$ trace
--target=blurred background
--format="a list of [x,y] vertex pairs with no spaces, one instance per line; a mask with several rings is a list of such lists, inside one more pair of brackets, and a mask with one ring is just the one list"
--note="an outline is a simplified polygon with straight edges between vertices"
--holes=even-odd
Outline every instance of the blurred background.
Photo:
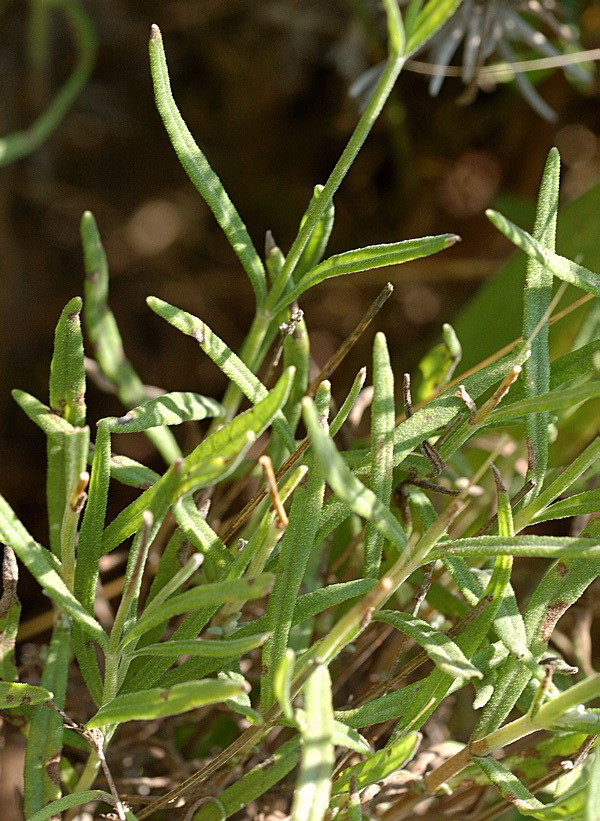
[[[32,141],[30,127],[47,108],[79,62],[88,76],[55,129],[9,161],[4,142],[0,151],[0,489],[36,538],[46,543],[44,438],[13,402],[9,390],[18,386],[46,402],[54,326],[67,300],[82,293],[83,265],[78,226],[84,209],[94,213],[106,247],[111,270],[111,305],[119,322],[127,354],[145,383],[221,397],[225,379],[196,346],[149,311],[144,298],[154,294],[199,316],[237,351],[253,316],[252,290],[213,218],[178,163],[154,106],[147,52],[150,25],[158,22],[163,34],[175,98],[189,126],[231,196],[260,250],[268,229],[286,252],[316,183],[324,183],[359,118],[361,101],[348,91],[386,56],[380,5],[374,0],[6,0],[0,3],[0,134],[19,134],[22,145]],[[408,65],[336,199],[336,223],[327,253],[436,233],[458,232],[463,242],[429,259],[323,283],[302,300],[316,367],[321,366],[345,338],[389,279],[395,292],[332,381],[337,395],[344,395],[359,367],[370,364],[373,333],[382,328],[388,337],[396,373],[414,372],[420,359],[439,338],[442,322],[457,322],[469,366],[518,335],[524,257],[502,268],[514,252],[483,215],[487,206],[496,208],[524,227],[531,228],[540,177],[549,148],[557,144],[563,158],[562,199],[565,207],[558,250],[599,271],[597,227],[600,208],[600,92],[593,62],[587,64],[587,80],[567,78],[561,69],[544,68],[531,77],[555,119],[544,119],[513,83],[483,70],[465,87],[459,50],[436,97],[430,96],[431,54],[424,52]],[[578,31],[576,42],[559,41],[558,53],[600,48],[600,5],[569,0],[560,8],[548,5],[545,23],[530,15],[530,23],[556,43],[553,19]],[[89,421],[122,412],[117,399],[88,384]],[[118,444],[130,455],[160,469],[145,438],[121,437]],[[32,614],[47,608],[43,598],[23,574],[19,596]],[[527,17],[526,2],[478,3],[475,10],[507,8]],[[477,323],[460,319],[475,293],[484,319]],[[514,47],[518,59],[540,58],[540,50],[522,42]],[[83,26],[86,44],[77,48],[72,27]]]
[[[0,413],[0,488],[36,537],[46,541],[44,501],[45,440],[10,399],[9,390],[18,386],[45,401],[54,325],[68,298],[82,293],[83,272],[78,223],[85,208],[95,213],[111,266],[111,303],[121,327],[127,353],[145,382],[167,389],[187,389],[220,397],[225,379],[192,343],[153,315],[144,301],[152,293],[200,316],[236,351],[254,312],[251,289],[215,221],[179,165],[154,106],[147,56],[148,29],[155,21],[162,29],[175,97],[190,128],[228,190],[260,250],[268,228],[285,252],[316,183],[324,183],[357,121],[361,102],[348,93],[354,82],[386,56],[379,4],[368,0],[128,0],[86,0],[50,3],[5,1],[1,4],[0,129],[4,136],[27,128],[45,110],[79,59],[65,7],[85,11],[97,50],[91,74],[60,123],[35,151],[0,168]],[[337,215],[329,252],[435,233],[457,232],[463,242],[431,259],[319,285],[302,303],[317,365],[322,365],[363,314],[388,278],[396,291],[349,358],[333,387],[343,393],[361,365],[369,363],[372,336],[377,327],[387,332],[397,372],[410,371],[478,289],[493,277],[511,253],[511,245],[488,224],[483,210],[492,205],[525,227],[530,227],[540,177],[549,147],[559,145],[563,158],[563,198],[566,203],[597,183],[600,171],[598,83],[591,63],[588,82],[571,83],[560,69],[540,72],[533,78],[539,93],[556,114],[552,122],[543,119],[511,83],[497,83],[489,76],[467,91],[459,76],[446,78],[437,97],[428,94],[427,52],[404,71],[380,119],[335,199]],[[552,14],[579,29],[579,41],[569,49],[596,49],[600,44],[600,7],[570,3]],[[89,384],[90,421],[122,411],[117,400]],[[123,443],[141,461],[153,459],[144,439]],[[503,310],[520,295],[512,293],[496,312],[501,324]],[[478,335],[484,352],[489,335],[485,325]],[[524,44],[519,56],[541,56]],[[554,39],[548,26],[537,21],[534,25]],[[469,361],[476,362],[480,353],[471,347]]]

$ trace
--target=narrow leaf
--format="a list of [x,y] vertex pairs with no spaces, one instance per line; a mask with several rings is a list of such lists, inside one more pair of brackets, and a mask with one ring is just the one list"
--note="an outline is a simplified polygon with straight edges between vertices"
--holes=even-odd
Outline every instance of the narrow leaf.
[[[548,343],[549,317],[538,330],[538,325],[548,311],[552,297],[553,276],[549,270],[531,257],[528,261],[524,293],[523,316],[523,339],[528,340],[537,329],[537,337],[530,343],[531,355],[524,365],[524,379],[527,396],[532,397],[548,392],[550,383],[550,360]],[[555,252],[560,170],[560,156],[557,148],[552,148],[548,156],[539,193],[533,237],[550,252]],[[533,496],[538,494],[543,484],[548,461],[548,431],[549,415],[547,411],[526,417],[526,423],[529,451],[529,467],[526,479],[534,482]]]
[[87,790],[71,794],[52,802],[40,810],[29,817],[27,821],[48,821],[56,816],[63,811],[94,801],[102,801],[112,806],[114,805],[114,799],[111,794],[101,790],[95,789],[93,790]]
[[[84,299],[84,322],[88,336],[93,348],[95,358],[104,377],[113,384],[121,402],[126,407],[132,407],[144,403],[147,398],[144,385],[126,356],[121,336],[115,317],[108,303],[109,285],[109,275],[107,259],[95,220],[91,212],[87,211],[82,215],[81,230],[85,268]],[[146,433],[167,463],[171,463],[182,454],[171,431],[163,427]]]
[[332,791],[335,796],[348,791],[351,779],[356,777],[357,789],[361,790],[384,779],[392,773],[400,769],[413,755],[419,742],[419,737],[417,733],[412,733],[392,746],[377,751],[366,760],[343,770],[335,780]]
[[547,249],[529,234],[498,213],[489,209],[486,214],[495,227],[529,256],[549,270],[553,275],[562,280],[596,296],[600,296],[600,276],[590,271],[586,268]]
[[[385,336],[379,332],[375,337],[373,351],[373,398],[371,412],[371,483],[370,488],[374,495],[385,508],[389,509],[392,491],[395,414],[394,395],[394,379]],[[362,576],[379,578],[383,549],[384,535],[374,521],[369,521],[366,527],[364,545],[364,568]]]
[[21,707],[27,705],[36,705],[53,699],[53,693],[43,687],[17,682],[12,682],[0,681],[0,709],[12,709]]
[[385,537],[400,551],[406,546],[406,536],[400,524],[390,511],[380,502],[372,491],[365,487],[359,479],[349,469],[330,438],[320,427],[316,413],[310,399],[303,399],[304,417],[318,461],[327,478],[327,482],[341,500],[355,513],[368,520],[372,520]]
[[196,587],[174,596],[156,607],[152,607],[152,602],[145,610],[125,638],[123,647],[154,626],[175,616],[195,611],[207,606],[226,602],[261,598],[269,592],[273,583],[273,574],[263,574],[255,579],[249,580],[234,580],[203,585]]
[[543,809],[544,805],[532,795],[517,777],[500,762],[490,757],[473,757],[473,762],[480,768],[490,781],[498,790],[504,799],[510,802],[519,812],[527,814],[529,810]]
[[213,399],[192,392],[170,392],[151,400],[129,411],[122,417],[107,417],[103,421],[112,433],[123,433],[142,432],[151,428],[163,425],[177,425],[187,421],[198,421],[205,418],[219,416],[224,412],[221,405]]
[[254,634],[244,638],[235,638],[208,640],[196,639],[197,640],[169,641],[145,646],[133,652],[131,656],[141,656],[145,655],[177,657],[184,655],[190,655],[211,658],[227,659],[241,656],[262,645],[270,637],[268,633]]
[[375,620],[390,624],[396,629],[409,636],[421,646],[440,670],[454,678],[481,679],[482,674],[465,656],[458,646],[445,634],[433,628],[426,622],[422,620],[397,611],[380,611],[374,616]]
[[263,303],[266,296],[266,278],[262,263],[245,226],[222,184],[193,138],[178,109],[172,94],[161,32],[157,26],[153,24],[149,44],[150,64],[157,108],[176,154],[189,177],[213,213],[248,276],[259,306]]
[[54,349],[50,374],[50,406],[52,410],[71,424],[78,426],[85,424],[85,377],[83,343],[80,318],[82,303],[81,297],[74,297],[67,304],[63,310],[55,331]]
[[[268,392],[266,388],[242,360],[199,318],[156,297],[151,296],[146,300],[149,307],[158,315],[178,330],[196,340],[202,349],[229,379],[249,400],[253,405],[265,398]],[[289,450],[293,450],[295,445],[293,435],[283,416],[278,414],[278,420],[274,426]]]
[[452,245],[459,240],[458,236],[451,234],[407,240],[395,243],[364,247],[332,256],[309,271],[286,295],[279,307],[284,307],[309,289],[327,279],[409,261],[434,254]]
[[36,543],[18,519],[4,498],[0,496],[0,538],[12,547],[18,557],[54,601],[70,614],[73,618],[89,636],[99,643],[101,647],[106,647],[107,640],[104,630],[82,606],[65,585],[57,571],[58,564],[52,554],[40,545]]
[[328,808],[331,791],[331,781],[335,759],[333,739],[333,716],[331,682],[329,671],[325,665],[319,665],[310,676],[305,687],[305,708],[300,725],[302,740],[302,750],[300,770],[295,790],[291,816],[292,821],[322,821]]
[[94,717],[85,725],[89,730],[111,724],[118,724],[133,720],[148,720],[180,714],[196,708],[220,702],[244,692],[243,687],[232,681],[214,680],[209,679],[198,681],[190,681],[176,685],[169,689],[156,688],[120,695],[101,707]]
[[221,821],[248,807],[250,803],[258,799],[289,773],[296,765],[300,756],[300,736],[296,736],[279,747],[272,755],[235,781],[222,792],[218,796],[217,800],[203,803],[194,814],[194,821]]

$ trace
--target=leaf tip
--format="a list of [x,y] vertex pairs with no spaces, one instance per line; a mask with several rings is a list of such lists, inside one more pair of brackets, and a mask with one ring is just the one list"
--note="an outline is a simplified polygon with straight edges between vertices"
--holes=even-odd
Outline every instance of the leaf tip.
[[151,27],[150,39],[152,40],[156,40],[160,38],[161,37],[161,33],[159,28],[157,24],[152,24]]

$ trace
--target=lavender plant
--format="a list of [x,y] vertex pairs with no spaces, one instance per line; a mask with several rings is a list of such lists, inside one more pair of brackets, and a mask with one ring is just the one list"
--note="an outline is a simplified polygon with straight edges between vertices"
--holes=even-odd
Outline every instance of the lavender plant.
[[[364,446],[340,451],[333,439],[345,425],[368,377],[362,367],[340,409],[332,415],[330,376],[392,290],[387,286],[372,310],[314,382],[308,381],[309,333],[299,306],[306,291],[329,278],[399,263],[441,251],[459,239],[453,233],[367,247],[325,257],[334,218],[333,199],[407,59],[446,22],[457,3],[432,0],[403,23],[395,0],[385,0],[390,59],[342,156],[324,186],[317,186],[287,255],[271,240],[262,261],[235,207],[185,125],[172,96],[161,32],[151,29],[150,60],[158,110],[183,167],[215,215],[252,286],[256,314],[240,353],[235,353],[199,318],[156,297],[148,297],[149,308],[190,339],[226,374],[230,384],[221,402],[184,389],[151,398],[126,356],[108,300],[108,264],[94,218],[87,212],[81,220],[86,272],[83,297],[70,300],[56,325],[48,404],[18,390],[13,398],[47,437],[48,544],[37,543],[4,498],[0,497],[0,534],[5,546],[0,611],[0,707],[27,735],[23,802],[27,821],[73,816],[84,805],[99,813],[107,804],[118,819],[174,818],[208,821],[269,811],[281,780],[287,812],[294,821],[373,818],[404,819],[423,809],[445,818],[476,805],[470,817],[481,821],[501,815],[511,806],[533,818],[595,819],[600,801],[597,744],[600,674],[567,665],[549,645],[558,619],[581,598],[600,573],[597,472],[600,438],[585,443],[570,464],[549,467],[549,421],[560,425],[573,409],[599,398],[597,327],[587,321],[570,352],[551,362],[547,337],[556,305],[555,280],[569,283],[589,295],[590,317],[600,295],[600,277],[555,253],[554,242],[558,207],[559,155],[552,149],[544,173],[532,235],[492,211],[488,217],[528,255],[522,339],[470,373],[454,378],[461,347],[450,327],[427,363],[428,394],[422,407],[412,408],[409,377],[403,379],[404,413],[397,414],[394,375],[384,334],[375,335],[372,364],[371,437]],[[190,714],[208,748],[219,742],[210,717],[226,714],[236,737],[209,754],[198,770],[146,804],[124,794],[110,751],[126,722],[170,719]],[[53,628],[40,683],[20,680],[14,652],[20,613],[17,556],[52,600]],[[124,415],[96,420],[93,438],[86,410],[82,319],[97,366],[127,409]],[[429,748],[423,729],[429,718],[461,696],[473,687],[474,724],[441,750]],[[100,559],[124,544],[129,545],[120,601],[107,628],[95,616]],[[163,474],[118,455],[118,438],[133,433],[147,434],[167,464]],[[84,726],[70,718],[69,686],[74,657],[94,705]],[[546,559],[527,601],[512,588],[513,562],[526,556]],[[203,418],[212,420],[208,433],[191,453],[182,454],[170,428]],[[376,678],[368,678],[376,640],[402,636],[395,658]],[[105,512],[112,482],[139,488],[138,496],[107,525]],[[271,390],[257,375],[282,333],[283,369]],[[577,528],[570,537],[527,534],[532,524],[576,516]],[[260,485],[241,512],[213,511],[258,476]],[[368,682],[352,697],[345,688],[346,676]],[[514,465],[526,451],[530,465],[524,478]],[[70,764],[71,747],[86,757],[82,768]],[[162,544],[156,568],[148,555]]]

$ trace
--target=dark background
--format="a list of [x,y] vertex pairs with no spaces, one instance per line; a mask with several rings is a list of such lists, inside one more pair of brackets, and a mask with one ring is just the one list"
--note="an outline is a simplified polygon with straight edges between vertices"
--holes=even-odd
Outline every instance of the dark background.
[[[130,357],[144,381],[168,389],[189,389],[220,397],[225,379],[192,343],[154,316],[145,305],[145,296],[155,294],[200,316],[236,351],[249,324],[253,308],[252,291],[213,218],[180,167],[154,107],[146,50],[151,22],[162,28],[175,97],[189,126],[229,192],[260,250],[267,228],[287,251],[315,183],[325,181],[358,119],[358,105],[347,93],[353,78],[385,56],[345,0],[174,0],[170,2],[93,1],[84,3],[97,31],[99,51],[93,76],[57,130],[37,153],[0,170],[0,238],[2,287],[0,291],[0,488],[37,538],[46,541],[44,502],[45,439],[11,400],[8,390],[18,386],[45,401],[54,325],[68,298],[83,292],[79,221],[85,208],[95,213],[111,265],[111,301]],[[396,291],[333,383],[336,391],[346,390],[359,366],[370,361],[370,343],[376,327],[387,332],[397,372],[413,369],[445,321],[450,321],[485,279],[493,275],[512,249],[482,215],[486,206],[509,207],[527,226],[548,148],[558,142],[565,161],[563,190],[567,199],[598,178],[600,114],[596,87],[581,94],[557,71],[544,78],[539,90],[559,115],[553,124],[539,119],[510,84],[478,97],[470,107],[456,105],[463,88],[459,79],[447,79],[437,100],[428,97],[426,77],[407,70],[336,198],[337,216],[329,252],[434,233],[457,232],[464,240],[450,251],[417,263],[364,274],[320,286],[303,302],[316,362],[321,365],[358,320],[388,278]],[[71,70],[74,52],[68,28],[57,12],[53,23],[51,59],[43,78],[31,73],[26,56],[28,4],[13,2],[5,6],[0,34],[0,128],[4,134],[27,127]],[[116,400],[89,386],[90,421],[121,411]],[[597,19],[588,12],[583,21],[583,45],[594,48],[600,40]],[[153,458],[144,440],[132,438],[124,447],[141,460]]]

